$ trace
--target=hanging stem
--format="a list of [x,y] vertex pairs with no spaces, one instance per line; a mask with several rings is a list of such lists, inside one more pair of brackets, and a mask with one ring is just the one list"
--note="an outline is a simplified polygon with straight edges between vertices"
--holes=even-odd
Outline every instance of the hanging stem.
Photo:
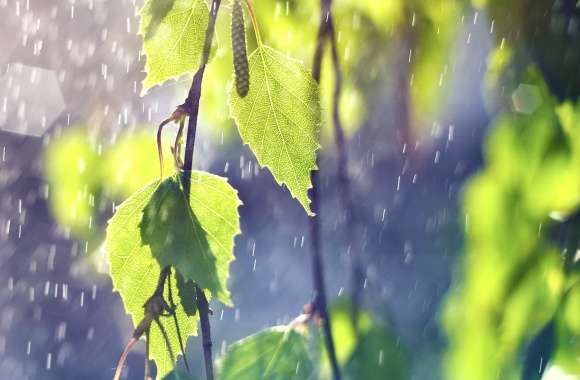
[[253,2],[252,0],[245,0],[246,5],[247,5],[255,35],[258,47],[262,46],[263,44],[259,27],[255,13]]
[[173,298],[172,291],[171,278],[171,274],[167,277],[168,285],[168,299],[170,308],[173,310],[172,315],[176,330],[180,348],[184,361],[185,366],[188,373],[191,372],[185,352],[184,346],[183,341],[184,343],[179,325],[176,312],[176,305]]
[[113,380],[119,380],[122,372],[122,370],[126,361],[128,354],[136,343],[138,342],[138,339],[132,337],[126,346],[119,360],[115,373]]
[[166,344],[169,354],[171,362],[173,363],[177,362],[172,348],[170,342],[169,338],[166,331],[164,327],[161,323],[158,317],[154,319],[154,320],[161,332]]
[[150,365],[149,360],[150,362],[150,332],[148,329],[146,332],[146,346],[145,361],[144,374],[144,378],[145,380],[149,380],[151,379],[150,372]]
[[158,127],[157,132],[157,138],[156,136],[157,142],[158,156],[160,167],[160,179],[163,179],[163,161],[162,140],[162,133],[165,126],[173,120],[172,116],[162,121]]
[[209,319],[209,315],[212,313],[209,307],[207,299],[202,289],[196,284],[195,286],[197,297],[196,296],[198,308],[200,315],[200,322],[202,334],[202,343],[204,354],[204,359],[206,371],[206,378],[209,380],[214,378],[213,372],[212,355],[212,351],[211,328]]
[[[330,317],[328,311],[323,270],[323,262],[320,231],[319,188],[319,171],[313,171],[311,175],[312,186],[311,197],[312,195],[311,207],[316,216],[310,219],[311,239],[312,244],[311,251],[312,270],[314,287],[315,293],[313,303],[314,310],[320,317],[325,338],[325,342],[328,355],[331,365],[334,380],[340,380],[341,376],[336,354],[332,333]],[[321,65],[324,47],[324,43],[330,31],[329,26],[332,22],[331,13],[331,4],[330,0],[321,0],[321,15],[317,37],[317,42],[314,54],[312,69],[312,74],[316,82],[320,83],[321,71]]]

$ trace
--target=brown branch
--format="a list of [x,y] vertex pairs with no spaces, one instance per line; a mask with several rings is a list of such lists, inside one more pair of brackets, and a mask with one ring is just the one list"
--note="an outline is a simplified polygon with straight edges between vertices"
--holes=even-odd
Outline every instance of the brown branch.
[[360,253],[352,251],[353,235],[353,230],[356,225],[355,211],[351,196],[348,172],[348,151],[346,145],[346,141],[339,110],[340,98],[342,91],[342,75],[338,53],[338,49],[333,19],[331,13],[328,17],[328,27],[327,36],[330,43],[331,53],[334,75],[334,90],[332,104],[332,113],[335,141],[338,155],[337,174],[339,193],[345,214],[346,237],[347,243],[351,245],[350,260],[351,258],[351,284],[352,316],[353,324],[356,330],[360,304],[361,293],[364,281],[364,276]]
[[[202,60],[198,69],[194,75],[188,95],[184,103],[178,107],[189,116],[185,153],[184,168],[185,173],[192,171],[193,161],[193,154],[195,143],[195,137],[196,133],[202,82],[206,66],[208,62],[215,29],[215,25],[218,11],[222,0],[213,0],[212,3],[206,33]],[[186,190],[189,191],[189,180],[187,180]]]
[[[319,186],[319,171],[313,171],[311,175],[312,186],[311,193],[312,199],[311,203],[312,211],[317,215],[310,219],[311,249],[312,273],[315,293],[313,303],[314,312],[320,316],[327,351],[331,365],[334,380],[340,380],[341,376],[336,354],[329,313],[327,303],[323,269],[323,262],[320,231]],[[312,64],[312,74],[317,83],[320,83],[321,71],[321,65],[325,41],[328,37],[332,20],[331,15],[331,0],[321,0],[321,11],[319,27],[317,37],[317,41]]]
[[[183,169],[184,177],[183,184],[186,198],[189,199],[191,181],[190,177],[193,165],[193,158],[198,117],[201,94],[202,84],[205,68],[208,62],[215,29],[217,14],[222,0],[213,0],[209,14],[208,24],[205,37],[204,49],[201,62],[197,71],[194,75],[188,95],[184,103],[178,107],[178,111],[188,114],[188,125]],[[213,369],[211,333],[209,318],[210,312],[206,296],[202,289],[196,283],[197,303],[200,321],[206,376],[206,380],[214,380]]]

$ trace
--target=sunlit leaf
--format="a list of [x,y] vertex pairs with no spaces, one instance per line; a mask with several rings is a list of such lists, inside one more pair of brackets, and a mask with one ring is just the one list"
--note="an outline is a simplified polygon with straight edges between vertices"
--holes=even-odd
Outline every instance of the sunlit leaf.
[[[107,229],[106,247],[110,263],[110,272],[115,291],[119,291],[126,310],[136,325],[143,316],[143,305],[155,289],[161,268],[171,264],[178,268],[179,272],[172,283],[173,297],[178,300],[177,317],[184,337],[195,333],[196,319],[190,316],[195,313],[195,306],[192,301],[193,293],[191,286],[186,280],[193,280],[223,302],[230,303],[226,282],[229,274],[229,264],[233,258],[233,238],[239,231],[239,219],[237,211],[240,202],[234,189],[229,186],[225,179],[204,172],[193,172],[191,179],[190,203],[186,201],[179,179],[175,176],[149,184],[134,194],[119,206]],[[151,356],[157,365],[161,377],[174,368],[160,331],[153,324],[151,336]],[[174,354],[180,351],[172,319],[167,319],[166,327]]]
[[147,75],[143,82],[143,91],[168,80],[193,71],[199,65],[203,49],[209,13],[206,3],[202,0],[177,0],[167,1],[147,0],[140,12],[141,18],[139,32],[143,37],[143,50],[146,57],[146,69]]
[[310,175],[311,171],[316,169],[316,151],[319,147],[320,108],[318,86],[309,73],[302,64],[266,46],[261,46],[249,56],[251,84],[247,97],[240,98],[235,91],[230,91],[231,103],[231,115],[235,120],[244,143],[248,144],[256,156],[261,166],[268,167],[279,184],[287,186],[292,196],[300,202],[310,216],[312,213],[309,205],[308,190],[311,186]]
[[[135,326],[140,322],[144,315],[143,305],[156,289],[157,281],[161,268],[159,262],[153,257],[150,247],[142,244],[141,235],[141,222],[144,210],[150,200],[153,193],[159,186],[159,182],[154,182],[134,194],[121,205],[109,223],[107,230],[106,247],[110,264],[110,273],[115,291],[119,292],[126,311],[131,317]],[[155,361],[159,377],[163,376],[172,370],[174,366],[161,331],[156,325],[152,324],[150,336],[150,357]],[[172,281],[172,292],[177,304],[176,315],[184,339],[190,335],[194,335],[196,331],[196,317],[187,314],[177,296],[178,292],[176,281]],[[172,350],[176,355],[179,351],[179,343],[175,326],[172,318],[161,318],[167,332]]]

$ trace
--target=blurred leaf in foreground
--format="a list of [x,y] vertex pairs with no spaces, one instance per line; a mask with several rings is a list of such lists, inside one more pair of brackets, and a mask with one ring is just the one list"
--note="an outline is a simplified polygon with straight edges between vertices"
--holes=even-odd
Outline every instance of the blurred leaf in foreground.
[[519,379],[521,372],[520,354],[525,346],[558,312],[566,280],[559,251],[548,237],[551,213],[558,212],[566,215],[578,207],[580,199],[580,171],[574,169],[574,162],[565,133],[555,110],[555,102],[536,71],[531,69],[521,82],[535,87],[540,97],[538,106],[531,112],[509,112],[499,117],[486,143],[486,168],[470,181],[464,194],[463,205],[466,233],[465,257],[460,265],[460,280],[454,285],[445,308],[444,323],[449,339],[446,367],[447,378],[461,380]]
[[219,380],[307,380],[312,378],[314,371],[312,362],[309,356],[308,349],[305,337],[299,333],[285,326],[281,326],[267,329],[232,344],[219,364],[220,370]]
[[101,159],[94,146],[90,144],[88,137],[81,129],[73,128],[64,133],[48,146],[44,156],[45,174],[49,187],[49,200],[52,212],[60,226],[69,229],[73,234],[82,238],[89,238],[95,223],[94,218],[94,209],[102,189],[100,168],[98,164]]
[[[351,380],[363,379],[376,380],[388,379],[395,380],[403,380],[409,378],[409,366],[408,359],[404,350],[388,326],[375,320],[367,310],[359,310],[356,326],[353,321],[353,311],[351,302],[343,298],[334,302],[330,308],[333,336],[336,343],[336,353],[339,364],[343,369],[345,378]],[[329,361],[324,347],[319,340],[322,352],[320,364],[321,378],[329,378],[331,374]]]

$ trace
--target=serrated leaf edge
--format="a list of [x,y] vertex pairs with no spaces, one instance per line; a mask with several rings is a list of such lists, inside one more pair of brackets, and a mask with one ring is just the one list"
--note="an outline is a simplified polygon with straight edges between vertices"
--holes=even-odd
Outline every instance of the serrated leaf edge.
[[[145,64],[143,72],[146,74],[145,78],[141,81],[142,89],[140,93],[140,97],[147,95],[153,88],[157,87],[161,87],[168,82],[179,79],[186,76],[190,76],[194,73],[197,68],[194,66],[189,70],[181,74],[171,76],[160,82],[149,85],[146,84],[147,80],[149,77],[149,73],[147,69],[148,62],[147,59],[148,59],[147,55],[143,49],[141,49],[140,56],[145,58]],[[193,3],[190,9],[192,14],[195,8],[200,1],[205,4],[208,11],[208,13],[210,9],[206,1],[202,0],[193,0]],[[141,27],[140,20],[137,35],[142,36],[142,42],[141,46],[143,47],[144,43],[144,39],[145,35]],[[143,6],[135,13],[139,18],[141,20],[141,14],[147,2],[145,2]],[[154,0],[147,0],[150,1],[156,1]],[[186,23],[189,24],[189,21]],[[211,61],[211,54],[210,59]]]
[[[297,200],[300,205],[302,206],[309,217],[313,217],[317,215],[312,211],[310,206],[312,202],[307,192],[313,187],[311,178],[309,182],[309,185],[306,189],[306,197],[308,201],[308,207],[305,207],[300,200],[289,187],[286,181],[279,180],[269,164],[262,164],[258,159],[251,144],[242,140],[243,144],[249,146],[260,167],[268,169],[278,184],[280,186],[284,185],[290,194],[292,198]],[[231,105],[232,101],[232,91],[234,91],[235,81],[235,76],[234,80],[230,81],[229,89],[227,94],[228,98],[229,112],[229,116],[235,123],[239,131],[238,119],[233,114]],[[316,86],[319,100],[320,98],[320,91],[319,84],[314,81],[310,70],[305,67],[302,61],[288,56],[287,59],[292,62],[299,64],[309,78],[313,80]],[[261,49],[269,49],[279,54],[282,54],[275,49],[274,49],[266,45],[262,45],[257,48],[248,56],[248,60],[250,60],[254,54],[258,53],[262,54]],[[315,159],[314,167],[310,171],[310,175],[314,171],[319,170],[317,162],[317,153],[322,147],[319,140],[314,151]],[[322,108],[320,120],[315,127],[315,131],[319,136],[322,124]],[[262,65],[266,67],[265,62],[262,55]]]

